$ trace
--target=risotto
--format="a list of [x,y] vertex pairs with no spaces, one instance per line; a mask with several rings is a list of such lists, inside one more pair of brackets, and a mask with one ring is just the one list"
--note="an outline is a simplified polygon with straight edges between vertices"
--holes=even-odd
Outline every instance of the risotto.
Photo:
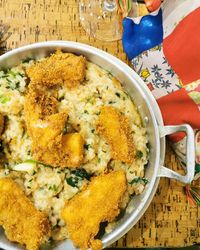
[[[123,88],[118,80],[108,72],[93,63],[87,61],[86,66],[86,75],[82,84],[76,88],[68,88],[64,86],[59,86],[57,98],[58,103],[58,111],[68,110],[68,124],[75,124],[79,132],[84,139],[84,158],[79,168],[68,168],[54,167],[35,160],[32,154],[32,138],[28,135],[25,121],[24,106],[29,80],[26,74],[27,67],[34,63],[34,59],[27,62],[22,62],[19,66],[0,72],[0,112],[4,117],[4,129],[1,138],[1,143],[0,178],[9,177],[19,184],[24,191],[26,195],[33,203],[38,210],[45,212],[48,216],[52,229],[51,238],[55,240],[62,240],[68,238],[68,233],[61,215],[61,211],[64,206],[66,201],[70,199],[83,189],[90,181],[90,176],[97,176],[109,169],[116,170],[125,170],[128,187],[120,206],[122,210],[125,208],[132,195],[140,194],[148,181],[144,177],[144,168],[147,163],[148,154],[147,141],[147,135],[139,113],[133,101]],[[105,139],[99,135],[96,128],[96,124],[99,117],[102,106],[109,106],[118,109],[128,119],[133,139],[136,152],[134,161],[130,164],[122,161],[113,159],[110,146]],[[16,168],[19,164],[20,168]]]

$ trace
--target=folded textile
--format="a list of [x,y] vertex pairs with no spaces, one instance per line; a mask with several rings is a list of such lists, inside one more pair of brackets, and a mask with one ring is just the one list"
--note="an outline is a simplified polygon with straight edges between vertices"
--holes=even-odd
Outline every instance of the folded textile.
[[[195,178],[200,177],[200,69],[200,0],[165,0],[161,8],[143,17],[138,17],[134,18],[128,17],[123,20],[124,31],[123,38],[123,47],[135,70],[142,78],[149,88],[156,99],[160,108],[166,125],[176,125],[186,123],[190,124],[193,128],[195,132],[196,152],[196,173]],[[174,148],[182,164],[185,165],[186,145],[186,138],[184,133],[179,133],[170,137]]]

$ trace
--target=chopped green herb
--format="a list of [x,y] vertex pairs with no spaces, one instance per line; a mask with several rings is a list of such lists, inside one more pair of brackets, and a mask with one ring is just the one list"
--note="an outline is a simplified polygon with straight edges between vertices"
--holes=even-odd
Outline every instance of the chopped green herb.
[[88,114],[88,111],[86,110],[83,111],[85,112],[83,113]]
[[143,152],[139,150],[136,152],[136,157],[138,158],[142,158],[143,156]]
[[95,129],[91,129],[91,133],[94,133],[95,131]]
[[30,58],[27,58],[23,60],[22,59],[22,63],[28,63],[32,60],[34,59]]
[[116,92],[115,95],[120,98],[120,93]]
[[14,77],[16,76],[16,73],[11,70],[10,70],[7,72],[8,76],[10,75]]
[[84,179],[90,180],[91,176],[85,169],[81,168],[79,169],[78,169],[71,171],[71,173],[80,178],[83,180]]
[[74,187],[78,188],[78,184],[77,186],[79,179],[79,178],[75,176],[76,177],[72,177],[72,176],[66,179],[67,184],[73,187]]
[[108,76],[112,81],[113,77],[113,76],[111,72],[108,72]]
[[22,77],[26,76],[24,74],[19,72],[18,75],[20,75]]
[[85,144],[84,147],[86,150],[90,150],[88,149],[92,146],[89,144]]
[[113,104],[117,102],[114,101],[109,101],[108,104]]
[[54,183],[51,187],[50,185],[48,189],[52,191],[57,192],[58,190],[58,188]]
[[4,96],[5,95],[0,95],[0,103],[4,104],[11,100],[10,97]]
[[58,98],[58,100],[60,103],[63,99],[64,101],[64,96],[62,96]]
[[35,175],[37,172],[34,170],[32,174],[33,175]]
[[20,82],[18,82],[15,84],[15,88],[18,89],[20,88]]
[[21,138],[23,138],[26,133],[25,129],[23,127],[22,131],[22,135]]
[[149,181],[145,178],[137,177],[138,178],[134,178],[131,182],[128,183],[130,184],[133,185],[131,184],[144,183],[146,185]]
[[68,129],[68,125],[66,121],[64,128],[63,129],[63,134],[65,135],[66,134]]

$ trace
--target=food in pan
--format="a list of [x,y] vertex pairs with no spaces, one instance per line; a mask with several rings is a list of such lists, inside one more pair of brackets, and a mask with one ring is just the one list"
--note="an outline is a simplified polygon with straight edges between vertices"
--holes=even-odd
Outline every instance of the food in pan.
[[114,219],[120,212],[119,205],[126,190],[127,186],[125,174],[123,170],[119,171],[113,171],[107,174],[102,174],[98,176],[93,178],[86,188],[72,198],[70,201],[66,202],[61,215],[66,223],[70,237],[76,246],[80,247],[82,249],[87,249],[88,247],[92,247],[92,249],[97,249],[102,248],[101,241],[93,238],[98,234],[100,223],[108,221],[109,222],[113,221]]
[[22,190],[17,183],[10,178],[2,178],[0,181],[0,225],[5,229],[5,233],[9,240],[23,244],[25,244],[27,249],[37,249],[41,244],[50,234],[50,224],[46,214],[37,210],[34,205],[26,196]]
[[[119,213],[125,209],[132,195],[141,194],[147,181],[144,177],[144,170],[148,158],[147,135],[135,103],[125,91],[118,80],[109,72],[90,62],[84,57],[58,51],[48,57],[37,60],[26,60],[19,65],[10,69],[0,71],[0,193],[2,210],[0,208],[0,223],[4,228],[9,240],[26,245],[28,250],[38,249],[41,244],[70,238],[76,247],[98,249],[102,248],[101,241],[96,238],[102,222],[108,222],[105,231],[109,232],[115,225]],[[30,220],[34,227],[27,229],[22,212],[28,217],[31,210],[34,215]],[[18,222],[17,228],[12,227],[14,213]],[[9,213],[3,213],[6,208],[10,207]],[[6,200],[5,192],[10,197]],[[15,203],[12,209],[11,202]]]

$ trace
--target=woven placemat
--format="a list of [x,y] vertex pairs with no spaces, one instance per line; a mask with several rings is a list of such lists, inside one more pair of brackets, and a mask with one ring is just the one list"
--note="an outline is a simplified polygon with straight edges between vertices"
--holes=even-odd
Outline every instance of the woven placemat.
[[[13,33],[7,41],[7,48],[10,49],[23,45],[46,40],[68,40],[86,43],[106,51],[114,55],[128,64],[126,56],[123,52],[121,41],[109,43],[95,40],[87,35],[80,25],[78,9],[79,1],[73,0],[0,0],[0,22],[11,26],[9,31]],[[192,245],[196,243],[200,243],[200,209],[196,207],[190,208],[187,203],[182,184],[172,180],[165,179],[161,179],[158,190],[150,206],[140,221],[122,238],[112,246],[121,247],[175,247]],[[167,151],[165,164],[175,169],[181,169],[171,149],[168,146]]]

